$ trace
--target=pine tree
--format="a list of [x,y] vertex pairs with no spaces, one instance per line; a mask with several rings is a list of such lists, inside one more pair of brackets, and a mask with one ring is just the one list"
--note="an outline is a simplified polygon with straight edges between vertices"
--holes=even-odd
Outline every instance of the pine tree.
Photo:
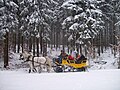
[[15,16],[17,5],[12,1],[6,0],[2,0],[4,1],[0,1],[1,2],[0,11],[1,12],[0,15],[0,21],[1,21],[0,25],[1,39],[3,39],[4,43],[4,67],[6,68],[8,66],[9,56],[9,39],[10,41],[9,34],[10,32],[14,31],[14,29],[16,21]]
[[[71,47],[75,46],[75,43],[80,45],[80,52],[82,55],[82,50],[81,45],[84,45],[88,43],[89,40],[90,42],[92,38],[96,38],[94,37],[98,34],[101,29],[103,30],[102,17],[101,19],[102,15],[102,11],[99,9],[97,7],[95,3],[91,1],[91,2],[88,0],[67,0],[65,4],[64,2],[62,6],[61,6],[64,10],[66,14],[66,20],[65,18],[62,24],[64,29],[66,29],[68,33],[69,33],[71,38],[70,42],[72,41],[71,45],[72,45]],[[79,38],[78,36],[79,33]],[[76,37],[77,34],[77,39]]]

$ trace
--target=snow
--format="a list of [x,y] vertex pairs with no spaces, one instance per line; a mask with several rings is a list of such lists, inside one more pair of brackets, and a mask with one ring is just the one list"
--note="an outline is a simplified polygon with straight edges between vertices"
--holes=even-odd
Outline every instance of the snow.
[[43,90],[120,90],[120,84],[119,86],[120,81],[120,77],[119,79],[120,74],[120,70],[116,70],[118,69],[114,70],[107,70],[93,71],[85,72],[67,73],[43,73],[39,74],[37,73],[35,74],[31,73],[31,74],[19,72],[11,71],[0,71],[0,90],[40,90],[38,89]]
[[82,38],[88,39],[92,38],[89,34],[88,32],[85,36],[85,37]]
[[118,64],[117,66],[118,59],[116,56],[116,59],[112,53],[111,55],[111,50],[110,49],[108,50],[102,54],[101,55],[100,57],[96,56],[99,57],[95,59],[90,61],[90,64],[91,68],[89,69],[94,70],[105,69],[109,69],[107,70],[112,69],[117,69]]
[[93,13],[97,13],[101,15],[102,15],[102,12],[101,11],[97,9],[95,10],[91,9],[92,14]]
[[52,0],[51,1],[51,2],[57,5],[59,4],[56,2],[57,1]]
[[73,20],[73,18],[74,17],[70,16],[65,19],[68,23],[69,22]]
[[18,8],[19,6],[15,3],[11,1],[10,0],[10,5]]
[[75,2],[72,0],[66,0],[61,7],[65,8],[66,7],[71,7],[72,5],[70,4]]
[[1,7],[0,10],[1,12],[5,10],[5,7]]
[[93,19],[95,18],[89,17],[87,22],[85,23],[87,23],[91,20],[95,22],[97,20]]
[[78,23],[75,23],[68,28],[71,30],[77,30],[79,25]]
[[74,20],[76,20],[80,18],[80,15],[75,15]]
[[68,39],[69,43],[72,39],[73,41],[73,36],[71,34]]
[[119,26],[120,25],[120,21],[119,21],[114,25]]
[[35,36],[38,38],[40,38],[40,34],[39,33]]

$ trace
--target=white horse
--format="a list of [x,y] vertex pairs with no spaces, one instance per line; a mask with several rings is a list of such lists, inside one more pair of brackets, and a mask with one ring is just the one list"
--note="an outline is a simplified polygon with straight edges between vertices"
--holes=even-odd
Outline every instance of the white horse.
[[[37,72],[36,68],[38,68],[38,72],[41,73],[43,68],[47,69],[47,72],[50,72],[51,70],[51,62],[50,58],[46,57],[48,56],[44,57],[35,57],[31,54],[27,52],[23,52],[20,56],[21,60],[23,58],[25,60],[25,62],[28,62],[30,68],[29,69],[29,73],[32,72],[30,71]],[[21,58],[21,57],[22,57],[22,58]]]

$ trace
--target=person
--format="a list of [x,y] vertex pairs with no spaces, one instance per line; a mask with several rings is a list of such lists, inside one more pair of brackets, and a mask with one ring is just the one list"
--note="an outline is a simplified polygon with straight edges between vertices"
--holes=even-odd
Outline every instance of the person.
[[63,49],[62,51],[61,49],[61,52],[59,56],[58,55],[59,59],[59,63],[62,63],[62,59],[67,57],[68,56]]
[[72,55],[68,55],[68,59],[70,60],[74,60],[74,57]]
[[76,51],[72,51],[71,56],[75,58],[76,58],[76,54],[77,52]]
[[82,53],[79,59],[82,60],[86,59],[84,55]]
[[79,59],[80,57],[79,53],[76,53],[76,59]]
[[81,61],[86,59],[84,55],[82,53],[80,57],[76,59],[76,63],[80,63]]

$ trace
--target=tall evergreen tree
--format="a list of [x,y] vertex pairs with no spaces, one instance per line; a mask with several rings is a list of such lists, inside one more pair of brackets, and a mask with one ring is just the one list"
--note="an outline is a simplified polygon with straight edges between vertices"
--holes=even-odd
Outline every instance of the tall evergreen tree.
[[[70,32],[70,37],[73,37],[68,39],[73,42],[71,43],[72,47],[75,46],[75,43],[80,45],[80,49],[81,47],[81,44],[87,44],[87,41],[92,38],[93,38],[98,34],[101,29],[103,30],[102,13],[102,11],[101,10],[97,8],[96,4],[91,1],[91,2],[88,0],[67,0],[61,7],[63,8],[66,13],[67,11],[67,15],[66,18],[63,22],[62,24],[64,29],[65,27],[69,34]],[[82,53],[82,49],[81,48],[81,53]],[[77,39],[76,37],[77,35]]]

